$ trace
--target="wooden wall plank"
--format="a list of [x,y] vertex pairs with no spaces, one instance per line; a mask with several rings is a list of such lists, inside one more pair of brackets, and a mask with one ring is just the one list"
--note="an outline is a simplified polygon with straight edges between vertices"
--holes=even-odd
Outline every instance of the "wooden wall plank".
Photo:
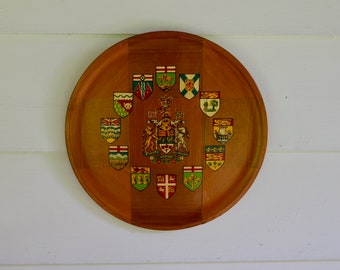
[[[212,39],[235,55],[249,71],[258,85],[265,101],[269,124],[269,134],[268,151],[340,151],[340,143],[338,139],[339,127],[335,123],[339,122],[340,84],[337,71],[340,70],[340,38],[303,38],[289,37],[285,38],[271,37],[216,37]],[[0,36],[0,57],[5,64],[0,65],[0,79],[2,83],[1,94],[0,118],[3,129],[0,135],[0,151],[64,151],[64,119],[68,101],[75,84],[88,65],[104,50],[124,37],[100,36],[59,36]]]
[[329,270],[338,270],[340,266],[340,261],[308,261],[304,262],[292,261],[285,262],[284,260],[279,262],[219,262],[197,263],[157,263],[135,264],[109,264],[87,265],[83,264],[57,265],[22,265],[0,266],[0,269],[8,269],[9,266],[11,270],[53,270],[57,269],[70,270],[119,270],[171,270],[175,268],[181,270],[190,270],[194,269],[199,270],[204,270],[208,269],[213,270],[256,270],[260,269],[265,270],[278,270],[295,269],[318,270],[326,269]]
[[184,263],[205,262],[286,261],[339,260],[340,238],[338,231],[340,224],[340,215],[338,209],[340,203],[338,174],[340,176],[340,154],[268,154],[263,167],[255,183],[244,197],[229,211],[211,222],[185,230],[173,231],[155,231],[143,229],[127,224],[111,216],[98,206],[87,195],[73,175],[65,153],[54,153],[0,154],[0,161],[2,168],[0,175],[0,228],[0,264],[79,264],[124,263],[173,262]]
[[[0,0],[0,215],[0,269],[196,269],[340,269],[339,202],[339,172],[340,157],[339,126],[340,84],[338,77],[340,58],[339,24],[340,2],[335,0],[237,1],[227,0],[175,0],[165,3],[154,0],[146,0],[136,5],[136,1],[100,0],[96,1],[24,0]],[[177,30],[198,34],[217,42],[236,56],[250,72],[261,90],[267,107],[269,126],[268,153],[261,172],[246,196],[227,213],[204,225],[182,231],[158,232],[133,227],[109,215],[90,199],[76,179],[70,167],[65,150],[64,133],[64,119],[68,100],[77,80],[94,58],[111,45],[131,35],[156,30]]]
[[78,0],[74,1],[42,0],[22,1],[2,0],[0,4],[1,12],[0,33],[29,34],[114,34],[138,33],[153,30],[177,30],[197,33],[202,35],[206,34],[225,35],[338,35],[340,31],[340,26],[338,22],[338,15],[340,11],[339,2],[332,0],[290,0],[282,1],[260,0],[256,1],[248,0],[237,1],[225,0],[206,1],[202,0],[175,0],[165,3],[154,0],[144,0],[142,5],[132,0],[125,1],[111,0],[86,1]]

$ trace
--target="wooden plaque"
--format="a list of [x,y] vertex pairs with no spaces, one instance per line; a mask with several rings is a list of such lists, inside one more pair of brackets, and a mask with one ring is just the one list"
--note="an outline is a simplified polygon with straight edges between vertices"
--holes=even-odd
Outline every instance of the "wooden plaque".
[[136,226],[153,229],[166,230],[186,228],[207,222],[217,217],[232,207],[247,191],[255,179],[264,158],[267,139],[267,122],[265,108],[260,92],[250,75],[238,60],[225,50],[211,41],[195,35],[181,32],[164,31],[137,35],[115,44],[100,55],[86,70],[77,84],[70,99],[66,119],[66,141],[69,158],[77,178],[88,194],[104,209],[118,218]]

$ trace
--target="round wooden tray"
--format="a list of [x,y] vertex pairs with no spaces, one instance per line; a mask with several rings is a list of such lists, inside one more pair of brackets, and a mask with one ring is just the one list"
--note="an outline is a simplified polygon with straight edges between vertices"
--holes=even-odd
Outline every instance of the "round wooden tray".
[[247,191],[255,179],[264,158],[267,139],[267,122],[265,108],[260,92],[250,75],[238,60],[221,47],[202,37],[182,32],[163,31],[137,35],[119,42],[101,54],[86,70],[77,84],[70,99],[66,119],[66,141],[69,158],[78,180],[89,195],[104,209],[118,218],[136,226],[153,229],[166,230],[186,228],[207,222],[217,217],[232,207]]

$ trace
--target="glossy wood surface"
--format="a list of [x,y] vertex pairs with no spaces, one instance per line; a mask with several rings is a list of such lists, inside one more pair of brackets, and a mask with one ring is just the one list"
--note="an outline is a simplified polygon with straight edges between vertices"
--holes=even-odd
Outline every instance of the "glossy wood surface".
[[[120,219],[140,227],[165,230],[186,228],[207,222],[219,216],[232,207],[247,191],[255,179],[264,158],[267,139],[267,122],[265,109],[260,92],[249,74],[239,61],[224,49],[206,39],[186,33],[165,31],[148,33],[135,36],[116,44],[101,54],[88,68],[77,83],[70,100],[66,118],[66,143],[71,164],[78,179],[90,196],[103,208]],[[181,162],[166,164],[153,163],[143,153],[143,131],[148,120],[147,113],[160,107],[160,97],[166,95],[173,97],[172,110],[183,112],[189,135],[188,145],[189,155]],[[132,111],[128,117],[121,119],[121,135],[116,141],[110,144],[100,136],[100,119],[105,117],[110,118],[118,118],[113,109],[113,92],[132,92],[132,76],[137,73],[154,74],[157,65],[176,65],[176,83],[171,90],[165,93],[154,83],[154,89],[152,95],[144,101],[134,98]],[[210,117],[204,114],[200,108],[199,94],[190,100],[184,98],[180,92],[178,74],[200,74],[200,91],[220,91],[220,109],[214,116]],[[215,172],[205,164],[205,145],[220,145],[213,136],[213,118],[232,118],[234,131],[232,138],[225,145],[225,161],[222,167]],[[187,165],[203,165],[203,182],[196,191],[188,190],[182,183],[182,168]],[[108,161],[108,145],[129,145],[129,162],[123,169],[117,170],[111,167]],[[131,166],[151,166],[151,183],[147,189],[140,191],[131,186],[130,174]],[[157,193],[155,177],[159,174],[176,174],[177,180],[176,192],[171,198],[165,199]]]

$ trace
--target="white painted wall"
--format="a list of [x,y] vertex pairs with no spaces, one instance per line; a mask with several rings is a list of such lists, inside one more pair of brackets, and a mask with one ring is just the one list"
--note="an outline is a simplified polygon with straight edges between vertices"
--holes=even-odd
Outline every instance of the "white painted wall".
[[[282,1],[262,0],[209,0],[136,1],[98,0],[94,1],[76,0],[0,0],[0,269],[215,269],[340,269],[340,139],[340,16],[340,0],[286,0]],[[247,68],[259,86],[267,108],[269,127],[268,151],[263,167],[253,186],[238,204],[222,216],[204,225],[178,231],[153,231],[131,226],[111,216],[94,203],[81,187],[71,169],[65,149],[64,134],[64,121],[68,100],[77,81],[91,61],[108,47],[131,35],[156,30],[177,30],[197,34],[216,42],[236,56]]]

